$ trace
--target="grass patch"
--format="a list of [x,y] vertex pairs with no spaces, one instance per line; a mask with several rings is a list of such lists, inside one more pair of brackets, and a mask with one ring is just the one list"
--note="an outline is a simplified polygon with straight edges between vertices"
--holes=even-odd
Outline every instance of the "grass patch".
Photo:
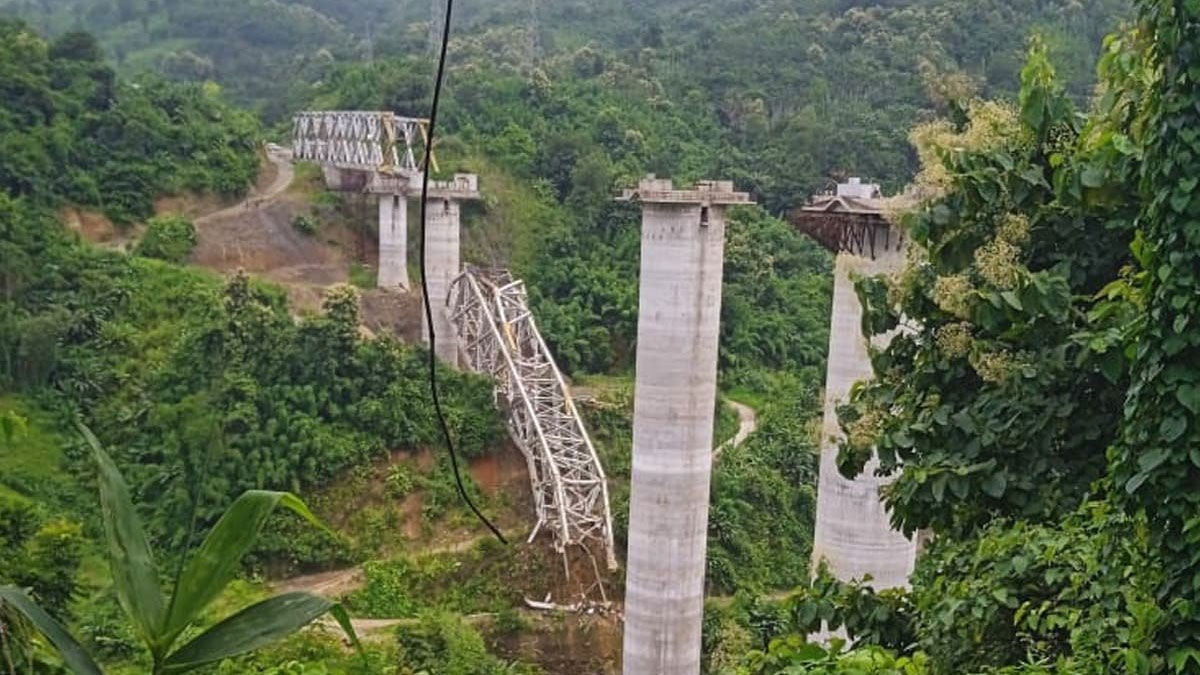
[[350,263],[348,272],[349,282],[354,286],[361,289],[372,289],[376,288],[377,282],[377,274],[375,269],[369,265],[357,262]]
[[301,161],[294,164],[294,177],[286,192],[291,194],[304,195],[313,195],[325,191],[324,178],[320,166],[314,163]]
[[49,415],[23,399],[10,395],[0,396],[0,417],[13,414],[24,421],[23,428],[16,429],[10,441],[0,434],[0,490],[36,499],[40,496],[36,488],[49,482],[56,483],[72,480],[63,467],[63,440],[51,430],[55,426]]
[[731,388],[725,394],[726,398],[748,406],[756,411],[760,411],[767,407],[770,402],[770,394],[767,392],[743,386]]
[[424,610],[436,608],[464,614],[492,612],[520,606],[523,601],[523,589],[540,583],[554,575],[558,557],[541,542],[528,545],[505,546],[486,538],[467,552],[437,554],[419,558],[403,557],[364,564],[366,584],[347,599],[347,605],[356,613],[375,618],[403,618],[416,616]]
[[715,406],[714,423],[713,446],[717,448],[734,438],[740,427],[740,418],[736,410],[722,398],[718,398]]
[[576,376],[574,380],[574,386],[580,388],[586,388],[606,393],[616,393],[627,389],[631,391],[634,383],[633,375],[588,374]]

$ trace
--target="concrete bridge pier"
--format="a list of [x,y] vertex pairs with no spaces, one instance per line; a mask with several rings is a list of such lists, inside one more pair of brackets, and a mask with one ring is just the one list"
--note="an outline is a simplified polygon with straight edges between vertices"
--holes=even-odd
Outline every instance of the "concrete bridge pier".
[[700,669],[707,525],[723,263],[726,206],[750,201],[745,193],[735,193],[731,182],[702,182],[690,190],[675,190],[670,180],[649,178],[621,198],[642,203],[641,263],[629,534],[625,600],[624,675],[697,675]]
[[[893,248],[883,248],[872,258],[855,251],[841,251],[835,258],[833,302],[822,427],[817,510],[813,552],[814,570],[824,561],[837,579],[848,581],[870,575],[877,590],[906,586],[915,563],[917,544],[891,528],[889,514],[880,497],[880,489],[895,479],[874,476],[878,460],[872,459],[861,474],[852,480],[844,478],[837,468],[838,443],[842,436],[836,410],[848,397],[854,382],[874,378],[867,342],[861,331],[862,309],[854,288],[853,277],[891,273],[902,269],[905,262],[904,251]],[[876,337],[873,347],[884,349],[891,338],[891,334]]]
[[[456,330],[450,318],[447,304],[451,283],[461,272],[460,244],[461,240],[461,205],[464,201],[481,199],[476,174],[456,174],[450,181],[429,181],[425,231],[427,285],[437,343],[435,347],[436,355],[444,362],[456,368],[461,362]],[[420,194],[421,174],[411,176],[409,194]],[[425,344],[429,344],[429,325],[427,316],[422,311],[422,337]]]
[[[460,203],[455,199],[431,196],[427,204],[425,240],[427,285],[436,339],[435,351],[438,358],[449,365],[457,367],[459,363],[457,334],[448,314],[447,301],[451,283],[461,270],[460,251]],[[428,317],[422,312],[422,339],[428,346],[430,333]]]
[[[824,561],[837,579],[848,581],[870,575],[877,590],[906,586],[917,556],[917,544],[890,527],[890,516],[880,498],[880,489],[894,479],[874,476],[877,460],[872,459],[860,475],[848,480],[837,469],[837,457],[842,436],[836,410],[848,397],[854,383],[874,377],[867,341],[861,330],[862,309],[854,288],[854,277],[901,272],[906,262],[906,244],[903,232],[887,220],[879,187],[852,177],[833,192],[817,197],[792,215],[797,228],[813,237],[835,255],[834,287],[822,430],[817,509],[813,550],[813,571]],[[894,334],[873,337],[874,348],[885,349]]]
[[382,288],[399,287],[409,291],[409,280],[407,262],[407,196],[402,194],[379,194],[379,253],[377,285]]

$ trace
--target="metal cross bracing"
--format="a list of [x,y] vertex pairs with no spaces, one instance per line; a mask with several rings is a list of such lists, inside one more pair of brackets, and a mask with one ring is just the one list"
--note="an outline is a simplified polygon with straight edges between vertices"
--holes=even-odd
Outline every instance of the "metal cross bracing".
[[580,545],[591,554],[590,543],[602,545],[609,569],[616,569],[611,514],[605,473],[564,380],[538,330],[529,308],[524,282],[513,279],[506,271],[486,274],[470,266],[453,281],[447,302],[469,369],[493,376],[495,383],[494,396],[507,413],[509,433],[527,460],[538,521],[529,538],[531,542],[543,526],[553,531],[556,549],[565,556],[568,545]]
[[416,172],[420,170],[415,151],[418,141],[424,144],[427,137],[427,120],[403,117],[384,111],[305,111],[297,114],[293,120],[293,154],[295,159],[310,161],[339,168],[386,172]]
[[790,219],[798,231],[808,235],[833,253],[848,252],[853,255],[875,259],[880,255],[902,250],[905,244],[904,233],[891,226],[881,213],[870,214],[829,211],[818,211],[796,210]]

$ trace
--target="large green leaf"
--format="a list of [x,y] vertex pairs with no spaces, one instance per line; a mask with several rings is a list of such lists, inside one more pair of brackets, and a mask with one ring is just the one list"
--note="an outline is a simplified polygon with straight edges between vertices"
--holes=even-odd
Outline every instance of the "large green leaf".
[[[163,673],[180,673],[192,670],[201,666],[255,650],[294,633],[323,614],[340,607],[328,599],[302,592],[295,592],[280,595],[250,606],[215,625],[168,656],[163,665]],[[333,612],[356,645],[357,639],[343,612]]]
[[102,675],[102,671],[92,658],[58,622],[34,602],[21,590],[10,587],[0,587],[0,605],[6,605],[21,613],[57,648],[66,666],[78,675]]
[[168,647],[174,640],[225,587],[237,573],[242,557],[250,550],[268,517],[277,506],[284,506],[320,528],[325,529],[302,501],[290,493],[253,490],[244,493],[225,512],[187,564],[177,582],[163,634],[163,644]]
[[155,644],[162,628],[165,611],[165,603],[156,568],[144,530],[132,503],[127,486],[120,472],[89,429],[81,423],[77,423],[78,428],[92,449],[97,465],[102,517],[107,535],[110,567],[119,601],[148,644]]
[[340,604],[335,604],[329,609],[329,613],[333,616],[358,652],[366,665],[366,656],[352,623],[351,619],[344,606]]

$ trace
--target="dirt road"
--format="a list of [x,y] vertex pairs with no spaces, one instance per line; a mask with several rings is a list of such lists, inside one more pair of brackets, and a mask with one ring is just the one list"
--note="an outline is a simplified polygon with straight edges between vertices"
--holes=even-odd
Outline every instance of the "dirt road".
[[207,222],[240,216],[260,207],[266,202],[282,194],[290,185],[294,177],[294,172],[290,150],[283,148],[269,147],[265,154],[275,173],[273,180],[265,187],[254,186],[243,201],[223,209],[196,218],[194,222],[198,227]]
[[755,410],[745,404],[726,398],[725,401],[736,410],[739,418],[739,427],[733,438],[730,439],[717,448],[714,453],[714,458],[718,457],[723,450],[730,447],[739,447],[757,430],[758,426],[757,414]]

